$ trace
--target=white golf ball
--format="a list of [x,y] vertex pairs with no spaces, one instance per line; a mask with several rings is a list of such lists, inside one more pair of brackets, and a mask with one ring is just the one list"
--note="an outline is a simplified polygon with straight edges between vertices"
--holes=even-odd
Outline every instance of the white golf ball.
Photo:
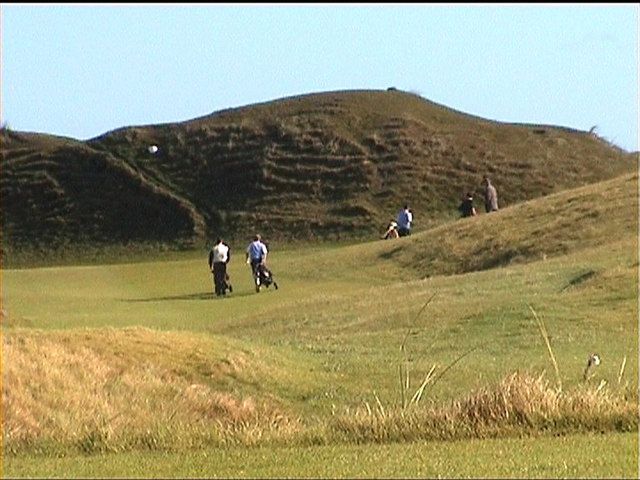
[[158,147],[156,145],[152,145],[148,147],[148,149],[149,153],[154,154],[158,151]]

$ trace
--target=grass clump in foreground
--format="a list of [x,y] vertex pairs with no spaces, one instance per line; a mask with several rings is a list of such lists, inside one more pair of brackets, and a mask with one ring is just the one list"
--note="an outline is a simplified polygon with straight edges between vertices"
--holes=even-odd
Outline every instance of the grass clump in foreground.
[[348,442],[365,443],[380,443],[425,440],[457,440],[475,438],[494,438],[514,436],[533,436],[547,433],[555,435],[582,432],[630,432],[638,429],[638,392],[628,389],[610,390],[600,385],[584,384],[570,391],[564,392],[550,386],[543,375],[535,376],[525,372],[515,372],[505,378],[495,386],[482,388],[461,399],[444,406],[419,407],[414,404],[409,408],[385,408],[380,404],[374,409],[366,405],[350,412],[336,416],[331,423],[331,434]]
[[[334,434],[352,442],[363,443],[383,443],[404,441],[477,439],[537,435],[546,433],[559,434],[594,432],[629,432],[638,430],[638,391],[630,388],[628,384],[620,386],[626,360],[625,356],[618,377],[618,388],[614,391],[605,389],[606,381],[602,380],[597,387],[587,382],[588,376],[585,370],[584,382],[568,392],[563,391],[561,377],[545,325],[532,306],[528,305],[538,325],[556,374],[556,388],[550,387],[543,374],[535,376],[528,372],[517,371],[506,376],[496,386],[481,388],[461,400],[457,400],[447,405],[418,408],[426,387],[444,374],[456,363],[476,348],[469,350],[444,369],[439,375],[433,375],[436,365],[428,372],[422,384],[407,403],[409,382],[406,340],[411,331],[410,327],[401,346],[405,368],[400,367],[401,406],[386,410],[376,395],[377,406],[373,410],[368,403],[352,412],[337,417],[332,424]],[[418,315],[426,308],[435,294],[424,305]]]

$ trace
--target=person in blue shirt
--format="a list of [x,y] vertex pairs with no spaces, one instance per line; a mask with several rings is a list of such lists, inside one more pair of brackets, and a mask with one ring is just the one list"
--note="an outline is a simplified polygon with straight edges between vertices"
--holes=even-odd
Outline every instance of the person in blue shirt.
[[256,234],[253,239],[253,240],[248,246],[246,252],[246,262],[251,265],[252,272],[256,288],[256,292],[259,292],[261,287],[259,275],[257,270],[261,265],[265,265],[268,252],[266,245],[263,243],[260,235]]
[[398,225],[398,233],[400,237],[410,235],[411,231],[411,224],[413,220],[413,215],[407,204],[405,205],[398,214],[396,221]]

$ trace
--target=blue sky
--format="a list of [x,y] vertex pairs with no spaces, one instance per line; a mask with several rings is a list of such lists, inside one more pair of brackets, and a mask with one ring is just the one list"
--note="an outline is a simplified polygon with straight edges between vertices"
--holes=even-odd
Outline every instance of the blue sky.
[[221,110],[312,92],[395,87],[458,110],[497,121],[548,124],[587,130],[596,125],[598,134],[626,150],[638,150],[639,99],[639,7],[635,4],[361,4],[2,4],[1,9],[2,59],[2,123],[15,130],[39,132],[85,140],[120,127],[184,121]]

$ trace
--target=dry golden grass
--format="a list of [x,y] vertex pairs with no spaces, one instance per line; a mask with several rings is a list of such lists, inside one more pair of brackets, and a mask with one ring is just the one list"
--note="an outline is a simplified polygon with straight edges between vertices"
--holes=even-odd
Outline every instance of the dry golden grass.
[[[271,402],[217,390],[210,385],[192,382],[156,355],[148,354],[146,360],[123,352],[140,344],[141,338],[150,343],[158,338],[156,345],[171,355],[171,346],[162,343],[170,341],[184,348],[185,344],[180,334],[164,334],[135,328],[119,331],[78,334],[49,334],[34,332],[5,335],[3,348],[7,359],[2,393],[4,410],[4,442],[9,452],[29,446],[36,449],[49,445],[74,446],[84,451],[113,450],[138,446],[170,448],[199,441],[254,443],[269,436],[286,436],[297,430],[297,420],[290,418]],[[111,336],[110,341],[122,347],[122,352],[109,352],[88,346],[77,338],[85,335],[98,342],[100,334]],[[223,361],[221,369],[237,374],[244,366]],[[211,363],[211,376],[225,375],[225,371],[216,372],[215,363]]]
[[482,388],[463,399],[444,406],[404,408],[372,408],[368,405],[335,417],[332,424],[333,434],[349,441],[365,442],[384,442],[414,440],[443,440],[496,437],[515,435],[536,435],[546,432],[560,433],[598,431],[633,431],[638,429],[638,392],[612,391],[600,386],[586,385],[569,392],[564,392],[550,386],[543,376],[533,376],[527,373],[517,372],[508,376],[495,386]]

